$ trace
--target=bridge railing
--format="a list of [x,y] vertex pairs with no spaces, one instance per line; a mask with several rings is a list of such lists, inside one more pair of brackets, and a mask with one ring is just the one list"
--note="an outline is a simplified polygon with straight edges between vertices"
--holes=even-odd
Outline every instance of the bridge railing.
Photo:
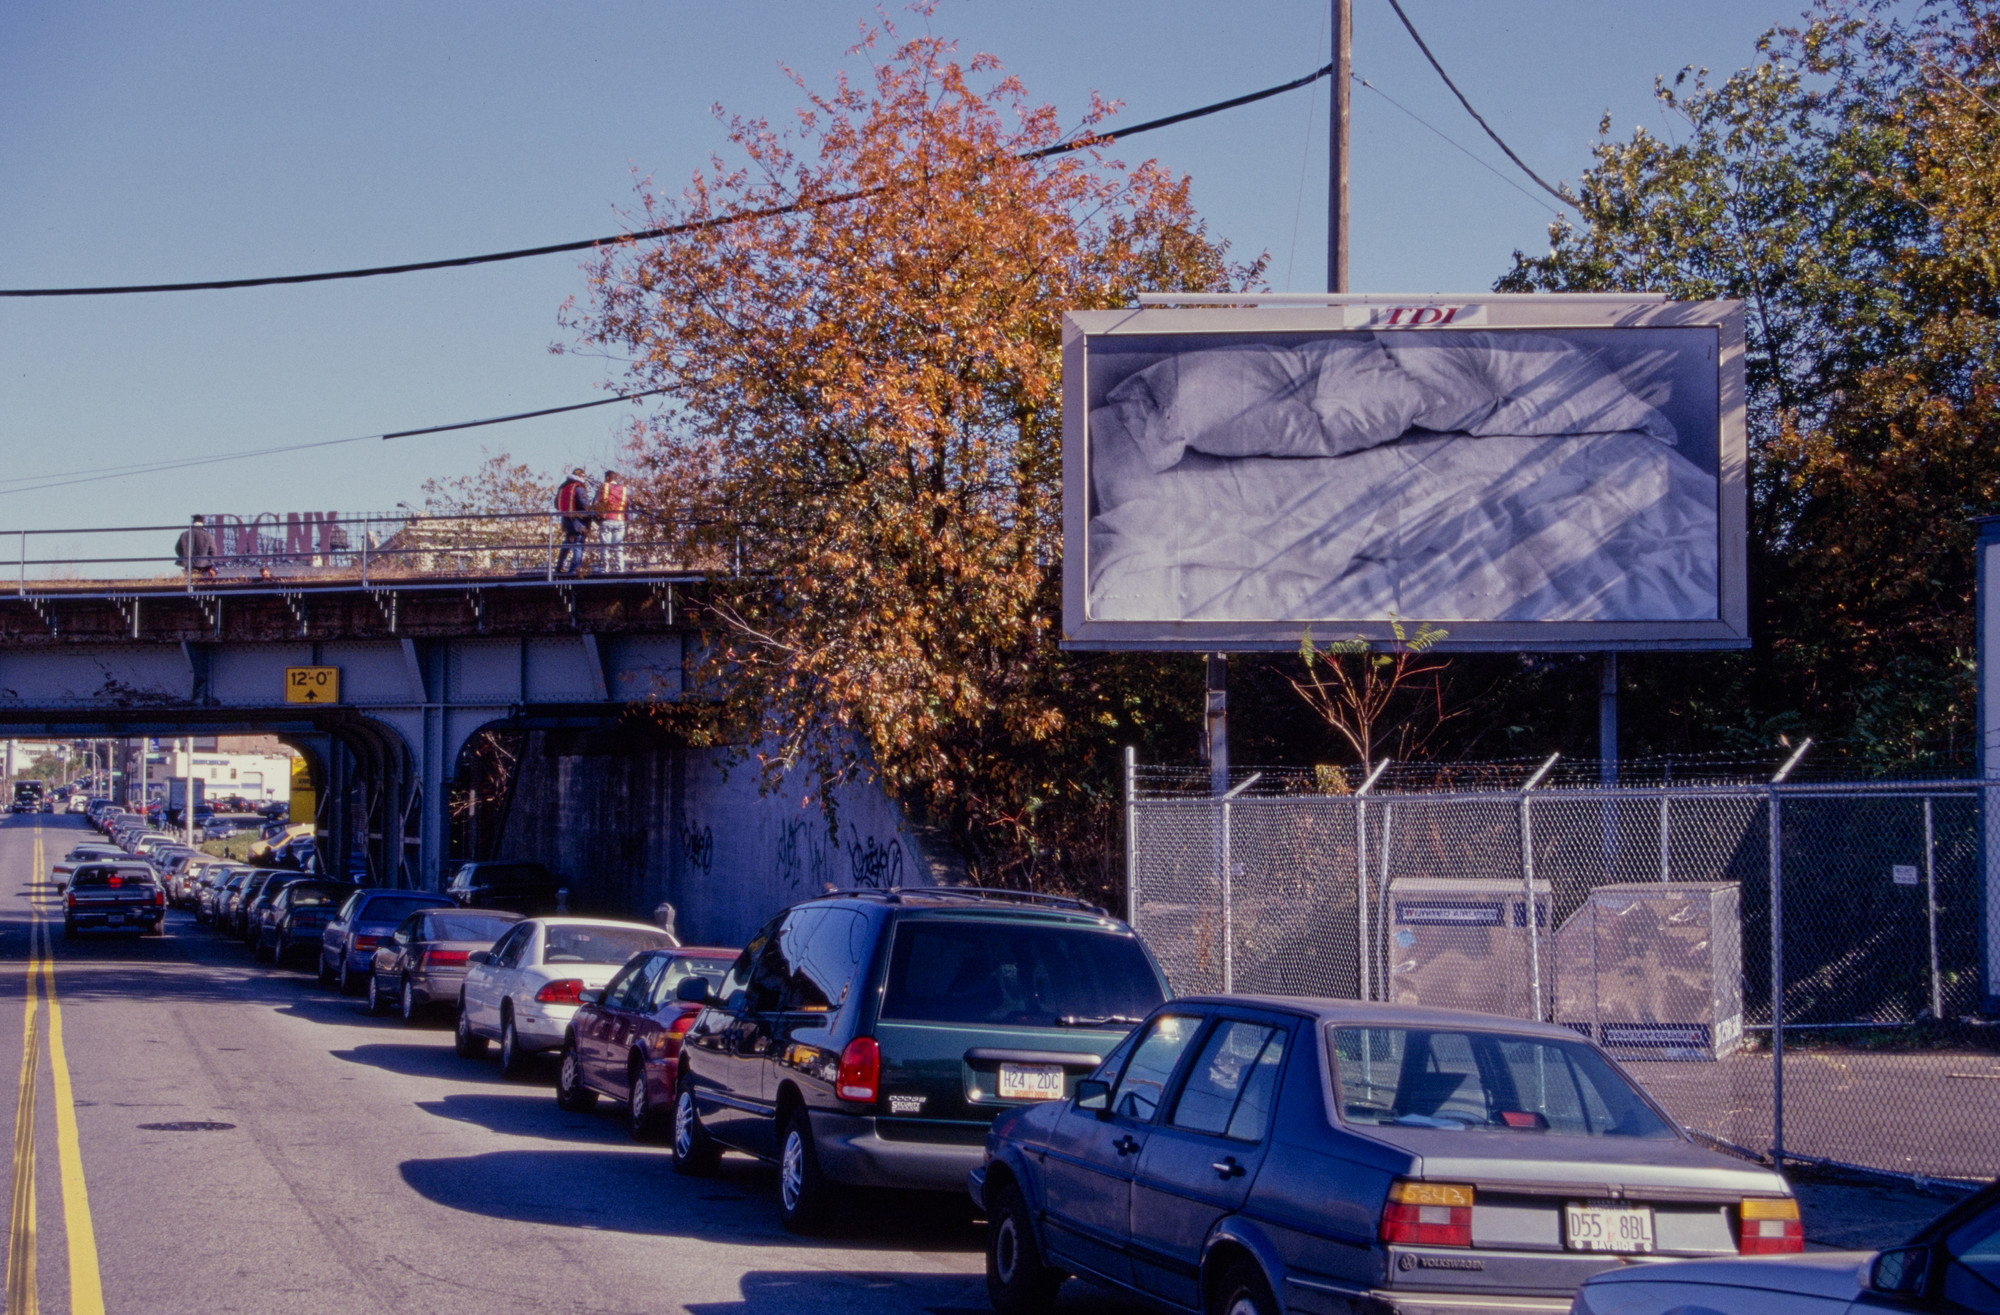
[[134,588],[350,585],[377,587],[416,582],[553,580],[573,575],[642,577],[733,573],[741,567],[741,548],[703,533],[705,522],[646,513],[619,523],[590,520],[580,535],[565,532],[565,519],[553,512],[437,513],[401,508],[393,512],[215,514],[177,524],[0,531],[0,564],[19,595]]

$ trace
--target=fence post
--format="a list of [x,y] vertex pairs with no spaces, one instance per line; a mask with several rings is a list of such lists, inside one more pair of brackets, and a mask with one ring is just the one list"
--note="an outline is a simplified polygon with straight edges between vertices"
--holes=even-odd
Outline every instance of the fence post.
[[1386,757],[1370,771],[1356,793],[1355,807],[1357,881],[1357,955],[1359,998],[1372,1001],[1372,938],[1370,930],[1366,819],[1366,796],[1392,761]]
[[1768,841],[1768,871],[1770,914],[1770,989],[1771,993],[1773,1090],[1772,1161],[1781,1168],[1784,1156],[1784,1063],[1783,914],[1780,800],[1776,787],[1768,787],[1769,836]]
[[1534,889],[1534,864],[1531,821],[1531,792],[1561,756],[1553,753],[1530,777],[1522,786],[1520,806],[1521,859],[1525,900],[1524,915],[1529,935],[1530,972],[1535,1022],[1545,1021],[1545,1016],[1539,940],[1539,908]]
[[[1139,904],[1136,889],[1136,756],[1136,747],[1127,745],[1124,752],[1125,785],[1126,887],[1126,922],[1139,934],[1138,914]],[[669,591],[669,607],[671,607],[671,595]]]
[[1669,795],[1663,791],[1660,801],[1660,878],[1662,883],[1670,882],[1670,862],[1671,848],[1669,812]]
[[1924,859],[1927,901],[1931,1010],[1933,1020],[1941,1022],[1943,1018],[1937,928],[1937,903],[1935,886],[1933,796],[1925,795],[1923,802],[1924,832]]
[[1230,835],[1231,807],[1228,797],[1224,796],[1220,803],[1219,834],[1221,893],[1223,917],[1223,948],[1222,961],[1224,994],[1233,993],[1233,866]]

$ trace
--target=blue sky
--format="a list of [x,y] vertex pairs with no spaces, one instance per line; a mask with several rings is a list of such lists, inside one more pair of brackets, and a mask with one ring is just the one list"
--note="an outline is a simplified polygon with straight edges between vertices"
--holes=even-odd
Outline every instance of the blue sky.
[[[0,287],[239,277],[452,256],[613,233],[639,174],[675,189],[724,144],[710,107],[781,118],[799,102],[783,66],[827,86],[872,8],[849,0],[651,2],[270,4],[262,0],[188,0],[174,5],[10,0],[0,23]],[[612,457],[617,407],[457,435],[340,447],[38,491],[18,480],[109,473],[128,463],[356,436],[590,399],[608,374],[596,358],[552,354],[561,302],[584,289],[576,257],[558,256],[482,268],[288,289],[0,303],[0,482],[0,529],[180,521],[195,511],[383,510],[502,448],[545,468]],[[1691,63],[1727,72],[1753,61],[1758,33],[1797,16],[1801,0],[1404,0],[1405,7],[1477,108],[1544,177],[1575,179],[1604,112],[1622,137],[1636,125],[1671,132],[1652,99],[1653,79]],[[1352,286],[1365,291],[1485,289],[1518,249],[1545,250],[1549,210],[1457,107],[1381,0],[1355,0],[1354,71],[1498,170],[1493,173],[1365,87],[1353,92]],[[1293,78],[1325,61],[1326,0],[942,0],[931,27],[1001,61],[1073,119],[1092,89],[1124,102],[1128,124]],[[1192,175],[1197,206],[1239,255],[1269,251],[1274,290],[1324,288],[1327,99],[1321,85],[1132,141],[1119,152]]]

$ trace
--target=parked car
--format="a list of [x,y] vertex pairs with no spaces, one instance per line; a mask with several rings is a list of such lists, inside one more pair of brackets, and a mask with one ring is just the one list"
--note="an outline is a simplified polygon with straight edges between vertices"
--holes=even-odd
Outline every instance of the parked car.
[[1174,1308],[1267,1315],[1295,1309],[1564,1311],[1583,1280],[1641,1257],[1705,1257],[1767,1247],[1800,1250],[1796,1203],[1782,1174],[1697,1145],[1591,1042],[1564,1028],[1472,1013],[1355,1002],[1275,997],[1192,997],[1162,1006],[1072,1097],[1012,1111],[996,1119],[969,1189],[989,1217],[988,1287],[995,1309],[1012,1315],[1038,1308],[1070,1273]]
[[[1877,1252],[1842,1251],[1691,1262],[1608,1271],[1584,1283],[1571,1310],[1577,1315],[1667,1315],[1674,1312],[1708,1315],[1843,1315],[1900,1310],[1962,1315],[1989,1315],[2000,1310],[2000,1179],[1947,1209],[1902,1245]],[[1770,1228],[1772,1221],[1760,1221],[1759,1230]]]
[[147,866],[128,860],[116,862],[90,863],[79,866],[72,875],[64,900],[64,934],[71,937],[84,930],[102,930],[161,933],[164,929],[165,893]]
[[252,942],[257,925],[255,918],[260,906],[259,901],[280,890],[285,882],[300,879],[302,874],[271,869],[255,869],[242,889],[230,905],[230,918],[225,931],[248,944]]
[[650,951],[634,958],[602,989],[584,989],[562,1046],[556,1082],[557,1104],[565,1110],[581,1112],[593,1108],[601,1094],[621,1103],[629,1133],[637,1140],[652,1140],[671,1123],[681,1044],[702,1006],[679,998],[678,991],[683,982],[699,980],[710,995],[718,988],[739,950],[703,947]]
[[232,933],[238,909],[250,882],[256,879],[259,869],[242,868],[233,873],[217,891],[211,903],[211,924],[217,930],[226,934]]
[[197,879],[193,911],[196,923],[213,924],[217,921],[218,909],[229,881],[237,877],[246,875],[248,870],[238,865],[224,863],[206,867]]
[[508,909],[528,916],[554,913],[557,908],[561,880],[541,863],[526,861],[483,861],[464,864],[454,875],[444,892],[463,907]]
[[490,949],[522,916],[502,910],[462,910],[451,904],[412,912],[374,951],[367,991],[369,1012],[378,1014],[397,1007],[405,1024],[415,1023],[422,1012],[440,1004],[455,1004],[467,970],[469,955]]
[[84,862],[103,860],[115,861],[125,858],[124,851],[109,843],[87,842],[75,846],[60,860],[51,867],[51,878],[59,892],[65,889],[70,876],[78,865]]
[[363,988],[371,971],[372,959],[382,940],[390,937],[403,919],[423,908],[451,907],[452,902],[443,896],[410,890],[363,887],[350,896],[324,927],[317,966],[319,985],[335,987],[345,996]]
[[779,1163],[782,1218],[789,1228],[807,1230],[823,1220],[842,1184],[961,1191],[994,1115],[1018,1104],[1060,1099],[1169,993],[1163,974],[1130,927],[1078,901],[965,888],[849,893],[812,901],[783,912],[752,939],[688,1034],[682,1048],[674,1136],[675,1167],[684,1173],[709,1173],[724,1146]]
[[346,883],[307,878],[290,882],[264,906],[259,916],[260,932],[254,948],[255,956],[281,968],[307,948],[317,949],[326,926],[334,913],[357,889]]
[[83,814],[87,812],[90,802],[88,796],[81,794],[72,794],[66,805],[66,811],[70,814]]
[[560,1048],[584,990],[605,985],[634,955],[648,950],[677,948],[675,937],[660,928],[623,921],[564,917],[529,919],[518,924],[485,953],[472,953],[458,999],[456,1046],[462,1057],[483,1055],[490,1039],[499,1040],[502,1075],[516,1078],[525,1075],[534,1053]]

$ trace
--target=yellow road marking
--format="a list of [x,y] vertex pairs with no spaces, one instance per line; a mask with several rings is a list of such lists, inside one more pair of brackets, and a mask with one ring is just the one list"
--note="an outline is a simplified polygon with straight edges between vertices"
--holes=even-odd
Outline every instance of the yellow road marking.
[[72,1315],[103,1315],[104,1307],[97,1249],[82,1165],[72,1086],[66,1060],[52,954],[48,954],[48,924],[37,923],[44,946],[42,965],[49,1010],[49,1049],[57,1130],[57,1144],[66,1238]]
[[10,1315],[34,1315],[38,1310],[38,1287],[36,1271],[35,1102],[40,1041],[37,991],[39,916],[31,912],[31,941],[26,970],[23,1049],[14,1141],[14,1159],[12,1168],[6,1278],[6,1309]]

